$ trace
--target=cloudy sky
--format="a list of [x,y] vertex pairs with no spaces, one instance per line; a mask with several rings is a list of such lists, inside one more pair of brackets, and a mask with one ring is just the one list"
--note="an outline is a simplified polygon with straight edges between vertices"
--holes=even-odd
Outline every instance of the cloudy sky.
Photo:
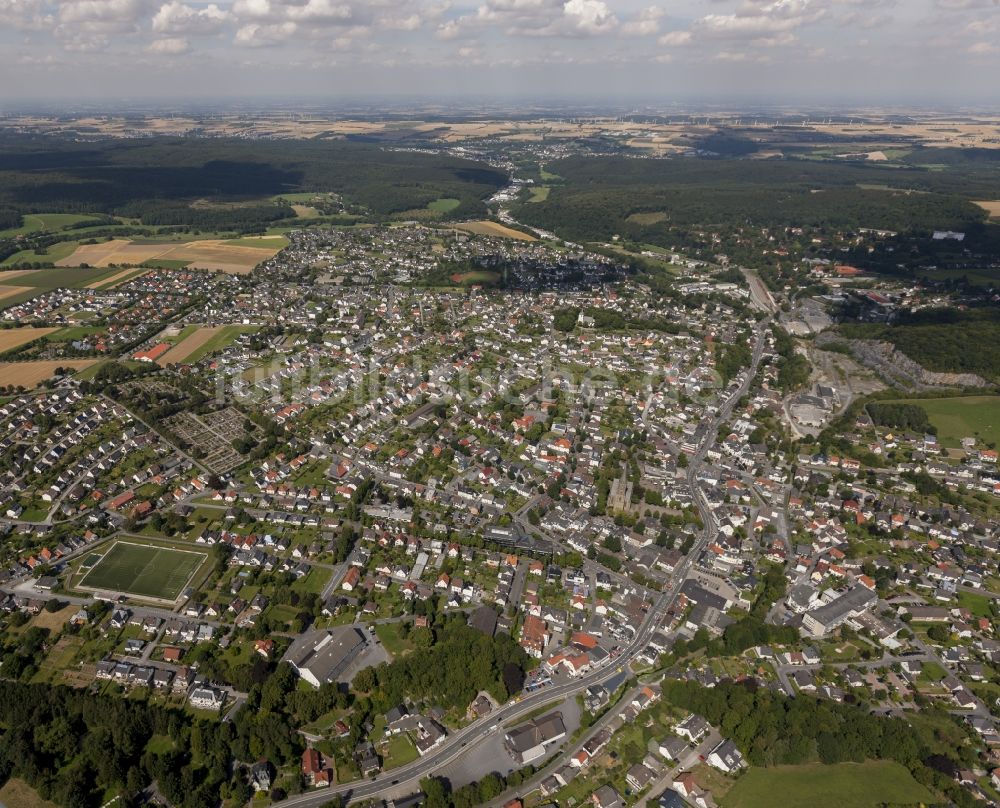
[[1000,104],[1000,0],[471,0],[0,0],[0,100],[250,97],[289,95],[335,99],[383,95],[449,98],[458,96],[589,99],[640,98],[656,102],[682,101],[823,103]]

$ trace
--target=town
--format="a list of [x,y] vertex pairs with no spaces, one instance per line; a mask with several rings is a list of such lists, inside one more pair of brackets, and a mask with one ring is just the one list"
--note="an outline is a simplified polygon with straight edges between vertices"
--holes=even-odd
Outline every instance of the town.
[[[830,727],[887,734],[911,719],[955,757],[936,770],[885,741],[863,775],[898,787],[913,804],[940,794],[963,806],[1000,800],[999,663],[1000,473],[994,432],[942,435],[919,406],[870,397],[903,374],[930,386],[943,381],[829,327],[848,310],[869,325],[946,300],[949,292],[883,280],[858,286],[859,269],[803,257],[799,282],[740,270],[723,256],[651,253],[668,283],[654,284],[611,242],[599,250],[515,230],[505,235],[409,222],[360,228],[311,227],[289,232],[287,245],[248,274],[150,267],[107,289],[52,288],[2,311],[12,329],[50,329],[17,349],[16,361],[89,361],[80,373],[57,373],[35,389],[9,387],[0,407],[0,676],[169,708],[248,738],[224,782],[232,804],[319,806],[335,799],[411,806],[445,788],[471,805],[724,806],[731,790],[769,788],[765,766],[800,762],[798,747],[809,747],[825,765],[857,760],[855,749],[829,741]],[[809,717],[766,740],[764,719],[794,700]],[[756,733],[730,717],[750,712],[761,719]],[[267,712],[280,716],[281,729],[263,729]]]

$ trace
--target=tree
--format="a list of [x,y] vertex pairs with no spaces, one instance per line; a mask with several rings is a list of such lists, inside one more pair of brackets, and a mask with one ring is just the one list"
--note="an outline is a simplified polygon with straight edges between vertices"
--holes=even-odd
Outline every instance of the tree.
[[364,693],[368,693],[374,691],[378,686],[378,678],[374,667],[370,666],[359,671],[356,675],[352,683],[354,690]]
[[425,800],[424,805],[428,808],[449,808],[448,790],[445,781],[439,777],[428,777],[420,780],[420,789],[425,796]]
[[512,695],[520,692],[523,687],[524,681],[524,672],[521,667],[510,661],[504,666],[502,676],[504,686],[508,693]]

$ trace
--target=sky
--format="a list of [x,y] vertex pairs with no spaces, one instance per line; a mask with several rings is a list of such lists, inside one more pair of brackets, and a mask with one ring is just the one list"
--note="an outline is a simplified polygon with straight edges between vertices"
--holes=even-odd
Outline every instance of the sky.
[[247,99],[287,95],[335,100],[384,96],[434,98],[554,98],[595,102],[636,98],[654,103],[693,102],[852,105],[1000,105],[1000,0],[472,0],[27,0],[0,0],[0,97],[6,104],[54,99]]

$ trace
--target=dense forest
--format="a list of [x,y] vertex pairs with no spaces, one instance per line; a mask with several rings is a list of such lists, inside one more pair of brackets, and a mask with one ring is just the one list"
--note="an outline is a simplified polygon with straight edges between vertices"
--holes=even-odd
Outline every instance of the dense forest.
[[415,651],[390,663],[362,670],[354,681],[354,688],[370,695],[376,712],[384,712],[409,697],[418,700],[427,700],[446,709],[465,709],[480,690],[487,690],[502,702],[520,688],[527,659],[525,652],[509,635],[501,633],[491,638],[466,624],[464,617],[458,616],[447,621],[435,637],[431,629],[414,629],[411,634],[419,646]]
[[775,343],[775,349],[779,356],[777,363],[778,374],[777,387],[785,394],[802,388],[808,383],[811,373],[811,365],[808,359],[796,351],[794,341],[787,331],[776,325],[772,327]]
[[387,150],[375,145],[329,140],[252,141],[221,139],[152,138],[140,140],[105,139],[87,142],[13,135],[0,137],[0,210],[8,211],[12,223],[15,214],[50,211],[115,214],[139,218],[143,224],[187,224],[208,228],[233,227],[268,214],[279,220],[289,214],[286,204],[260,204],[257,209],[217,203],[263,199],[285,193],[308,191],[332,191],[382,217],[422,207],[439,198],[455,198],[461,202],[449,215],[458,217],[483,214],[482,200],[506,183],[506,174],[483,164],[442,155]]
[[[0,784],[12,776],[25,780],[43,797],[68,808],[99,806],[115,795],[121,795],[127,807],[140,790],[155,781],[161,793],[177,808],[214,808],[221,797],[236,797],[239,803],[251,797],[244,766],[264,757],[278,765],[295,761],[304,742],[291,728],[287,712],[297,699],[294,673],[281,677],[281,668],[267,683],[252,688],[249,705],[239,710],[230,722],[196,720],[182,711],[115,696],[101,696],[67,687],[5,681],[0,689]],[[309,693],[306,698],[319,699],[320,693]]]
[[867,406],[867,410],[872,420],[876,425],[888,427],[893,429],[910,430],[934,434],[937,430],[930,424],[926,410],[918,405],[894,403],[870,402]]
[[748,335],[737,338],[732,344],[721,343],[716,345],[714,353],[715,369],[722,379],[723,383],[727,384],[732,380],[745,368],[749,366],[752,360],[752,351],[747,342]]
[[742,226],[777,228],[796,226],[833,229],[871,227],[922,233],[945,228],[964,230],[984,221],[986,213],[968,200],[993,198],[1000,183],[1000,163],[988,160],[958,160],[945,171],[931,171],[921,167],[895,168],[798,160],[776,161],[724,160],[639,160],[623,158],[570,157],[547,165],[547,170],[559,176],[545,201],[519,204],[515,214],[523,222],[555,231],[573,240],[609,240],[614,234],[630,240],[669,246],[680,245],[686,231],[717,226],[729,231]]
[[22,226],[23,222],[23,217],[20,212],[11,208],[0,207],[0,230],[18,228]]
[[855,339],[870,339],[890,342],[900,351],[930,371],[978,374],[988,381],[1000,381],[1000,351],[996,350],[1000,342],[1000,311],[994,309],[962,310],[951,308],[940,308],[904,313],[891,325],[846,323],[839,328],[845,337]]

